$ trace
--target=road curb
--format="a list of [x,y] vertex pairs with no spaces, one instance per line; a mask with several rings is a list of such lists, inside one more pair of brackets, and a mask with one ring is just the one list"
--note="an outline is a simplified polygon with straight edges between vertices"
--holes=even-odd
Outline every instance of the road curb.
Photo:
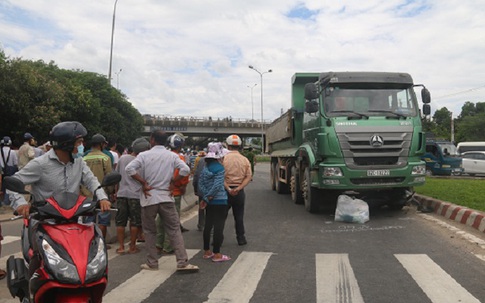
[[476,229],[485,234],[485,213],[475,210],[453,204],[448,202],[442,201],[429,197],[416,194],[415,197],[423,206],[432,208],[433,212],[448,219],[461,223]]

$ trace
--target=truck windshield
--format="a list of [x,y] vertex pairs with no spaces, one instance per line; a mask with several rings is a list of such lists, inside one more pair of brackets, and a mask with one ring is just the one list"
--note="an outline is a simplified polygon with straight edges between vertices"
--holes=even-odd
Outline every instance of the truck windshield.
[[368,88],[363,89],[359,89],[332,87],[327,87],[324,96],[324,110],[327,115],[331,117],[346,116],[349,111],[358,113],[367,116],[406,117],[417,116],[417,103],[413,88],[372,89]]
[[438,143],[439,147],[440,147],[443,154],[443,156],[457,156],[459,155],[456,147],[453,143],[449,142],[451,143]]

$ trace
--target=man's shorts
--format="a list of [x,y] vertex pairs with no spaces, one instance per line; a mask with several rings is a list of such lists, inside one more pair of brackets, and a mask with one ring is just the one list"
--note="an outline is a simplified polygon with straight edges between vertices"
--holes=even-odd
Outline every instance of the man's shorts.
[[118,210],[116,214],[116,226],[120,226],[124,227],[127,225],[128,219],[130,220],[132,225],[137,227],[141,227],[141,209],[140,200],[131,198],[118,197],[116,204]]
[[[106,212],[102,212],[98,213],[97,224],[100,225],[106,226],[110,226],[111,216],[111,212],[109,211],[104,211]],[[85,217],[83,221],[85,222],[83,223],[90,223],[95,221],[95,216],[91,216],[89,217]]]

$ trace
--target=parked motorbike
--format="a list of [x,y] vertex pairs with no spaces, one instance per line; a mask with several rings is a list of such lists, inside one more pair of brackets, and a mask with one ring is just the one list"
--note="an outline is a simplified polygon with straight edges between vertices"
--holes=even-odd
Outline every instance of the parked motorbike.
[[[33,201],[29,218],[24,219],[21,240],[23,258],[17,258],[10,256],[7,262],[7,285],[12,296],[20,298],[20,302],[30,303],[35,302],[93,303],[102,301],[102,297],[107,285],[107,272],[108,268],[107,249],[100,229],[93,223],[82,224],[81,216],[91,216],[95,214],[97,204],[96,193],[92,202],[82,195],[68,192],[59,192],[44,201]],[[4,181],[7,189],[23,194],[27,193],[23,182],[13,177],[5,177]],[[105,177],[100,187],[115,185],[121,180],[121,175],[115,171]]]

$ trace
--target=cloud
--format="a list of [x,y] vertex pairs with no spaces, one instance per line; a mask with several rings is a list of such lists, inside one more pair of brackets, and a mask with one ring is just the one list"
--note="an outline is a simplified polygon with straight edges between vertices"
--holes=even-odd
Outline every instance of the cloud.
[[[178,115],[202,117],[228,117],[250,119],[254,107],[254,117],[260,118],[260,76],[247,65],[252,65],[261,70],[273,69],[272,73],[263,75],[264,103],[264,118],[271,120],[290,107],[290,79],[295,72],[320,72],[332,70],[408,71],[417,83],[424,83],[437,98],[431,102],[434,110],[445,106],[458,115],[465,101],[485,101],[483,97],[485,89],[467,90],[484,86],[485,11],[478,9],[480,3],[471,0],[411,1],[390,0],[306,1],[281,0],[255,1],[217,1],[204,2],[189,0],[172,1],[138,0],[119,0],[116,5],[116,12],[112,68],[112,84],[119,87],[142,114]],[[0,2],[0,26],[1,46],[8,56],[35,60],[54,61],[60,68],[84,70],[108,75],[112,19],[115,0],[64,1],[60,0],[8,0]],[[249,85],[256,84],[252,100]]]

